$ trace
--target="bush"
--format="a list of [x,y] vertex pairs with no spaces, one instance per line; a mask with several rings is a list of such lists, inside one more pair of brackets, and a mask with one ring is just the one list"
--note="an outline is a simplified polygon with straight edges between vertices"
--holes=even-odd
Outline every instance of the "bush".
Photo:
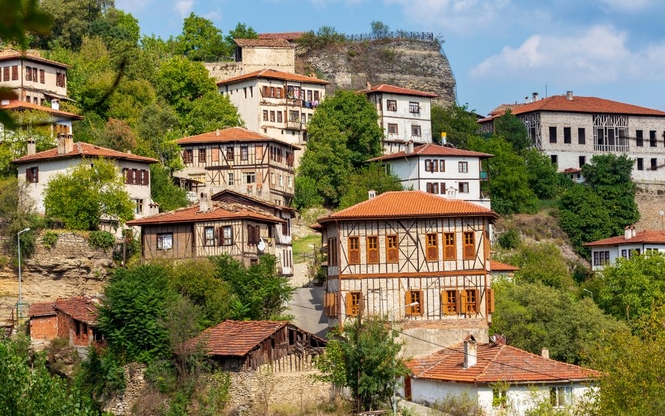
[[109,232],[105,231],[93,231],[89,233],[88,243],[92,248],[101,249],[105,251],[113,248],[115,244],[115,236]]
[[59,234],[55,232],[51,231],[46,231],[42,237],[42,244],[45,248],[50,249],[54,247],[58,240],[59,236]]
[[498,239],[498,242],[501,247],[505,249],[511,249],[509,250],[515,249],[519,246],[521,242],[521,238],[518,232],[514,229],[510,229],[501,234]]

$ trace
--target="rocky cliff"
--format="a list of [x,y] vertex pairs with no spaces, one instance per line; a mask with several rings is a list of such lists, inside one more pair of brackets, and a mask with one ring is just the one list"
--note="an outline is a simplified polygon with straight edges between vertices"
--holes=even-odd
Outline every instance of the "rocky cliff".
[[297,52],[296,63],[296,73],[314,73],[332,83],[332,89],[352,89],[359,90],[365,88],[367,81],[373,85],[384,83],[434,93],[440,96],[434,101],[439,104],[448,105],[455,101],[455,93],[456,83],[448,60],[441,50],[437,42],[400,39],[382,39],[373,41],[349,42],[334,45],[318,50],[302,49]]

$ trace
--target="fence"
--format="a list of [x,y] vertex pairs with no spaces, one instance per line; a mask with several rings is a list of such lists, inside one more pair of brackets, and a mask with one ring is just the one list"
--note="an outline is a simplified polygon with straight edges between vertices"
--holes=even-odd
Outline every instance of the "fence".
[[428,42],[435,42],[436,40],[432,32],[418,32],[397,30],[397,31],[378,33],[374,33],[350,35],[346,35],[347,41],[369,41],[383,39],[403,39],[416,40]]

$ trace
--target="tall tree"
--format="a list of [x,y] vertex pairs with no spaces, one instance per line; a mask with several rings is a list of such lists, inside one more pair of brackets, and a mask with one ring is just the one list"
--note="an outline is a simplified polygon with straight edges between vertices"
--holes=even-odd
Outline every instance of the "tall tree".
[[556,165],[551,162],[551,158],[547,155],[542,153],[535,149],[525,149],[522,153],[525,160],[529,185],[539,199],[547,199],[554,198],[558,193],[560,185],[560,180]]
[[221,30],[215,27],[212,21],[191,13],[188,17],[184,19],[182,34],[177,37],[177,41],[179,52],[192,60],[196,61],[211,60],[216,61],[220,56],[225,56],[227,50]]
[[180,116],[184,118],[192,107],[192,102],[210,92],[215,92],[217,88],[213,78],[211,78],[207,70],[201,62],[193,62],[184,57],[177,56],[167,60],[162,63],[156,76],[157,90],[162,97],[166,100],[169,105],[173,107]]
[[509,108],[505,113],[494,120],[495,134],[504,138],[511,143],[515,152],[520,153],[531,144],[526,127],[523,122],[513,115]]
[[229,31],[229,34],[225,37],[225,41],[227,45],[227,53],[231,56],[235,50],[236,44],[234,39],[257,39],[258,35],[255,30],[251,27],[247,26],[243,23],[238,23],[234,29]]
[[170,169],[158,163],[151,165],[151,199],[159,205],[160,211],[171,211],[188,205],[189,201],[187,198],[187,191],[173,182]]
[[192,102],[190,110],[185,118],[183,129],[190,135],[194,135],[213,131],[217,129],[240,126],[243,124],[237,109],[230,101],[228,96],[219,94],[215,91],[209,92]]
[[103,13],[108,9],[114,6],[114,0],[42,0],[41,5],[42,9],[53,16],[54,20],[53,28],[51,36],[42,39],[42,47],[45,48],[48,44],[54,42],[64,47],[77,50],[81,47],[84,37],[90,35],[92,26],[96,21],[102,19]]
[[340,208],[342,209],[359,203],[368,199],[370,190],[374,190],[378,194],[388,191],[399,191],[403,189],[399,179],[396,175],[387,173],[385,167],[375,163],[363,168],[358,169],[354,174],[350,176],[345,192],[340,201]]
[[468,105],[461,106],[454,103],[447,108],[437,104],[433,104],[431,108],[431,115],[433,140],[437,143],[441,143],[441,133],[445,132],[447,142],[459,148],[467,149],[469,137],[477,135],[479,130],[479,126],[477,122],[477,118],[473,111],[468,109]]

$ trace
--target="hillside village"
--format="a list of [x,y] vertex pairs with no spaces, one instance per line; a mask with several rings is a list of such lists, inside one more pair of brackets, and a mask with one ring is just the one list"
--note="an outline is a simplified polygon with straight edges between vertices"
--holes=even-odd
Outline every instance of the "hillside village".
[[[179,39],[137,39],[126,26],[127,13],[111,8],[95,17],[113,29],[58,42],[38,34],[27,45],[0,39],[0,65],[0,319],[0,379],[26,390],[18,397],[0,398],[0,406],[22,415],[29,406],[65,413],[130,415],[221,414],[337,414],[568,415],[659,414],[664,408],[661,378],[663,277],[665,269],[664,211],[653,214],[665,189],[665,111],[595,97],[531,94],[521,103],[501,103],[486,117],[454,102],[454,80],[445,56],[439,56],[445,76],[424,84],[423,67],[386,80],[369,61],[384,58],[398,69],[400,48],[423,55],[442,48],[433,34],[382,30],[358,38],[329,32],[258,33],[240,23],[225,39],[209,20],[191,14]],[[208,36],[188,36],[192,25],[204,26]],[[355,68],[353,77],[340,76],[340,67]]]

